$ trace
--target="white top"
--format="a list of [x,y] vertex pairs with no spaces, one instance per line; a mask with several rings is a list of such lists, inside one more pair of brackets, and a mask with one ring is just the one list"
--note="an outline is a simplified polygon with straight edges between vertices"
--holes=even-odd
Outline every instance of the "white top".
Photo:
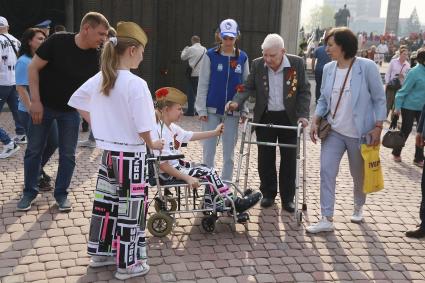
[[410,63],[406,60],[402,63],[400,62],[400,58],[395,58],[390,61],[390,64],[385,75],[385,83],[387,84],[401,73],[403,75],[399,78],[401,83],[402,84],[403,84],[406,77],[407,73],[410,69]]
[[376,49],[376,53],[385,54],[389,52],[388,47],[386,44],[379,44]]
[[202,56],[206,54],[207,51],[205,47],[203,47],[200,43],[196,43],[191,46],[186,46],[183,50],[181,54],[181,59],[185,61],[186,60],[188,60],[189,65],[193,68],[191,76],[194,77],[199,77],[200,68],[202,57]]
[[144,141],[139,137],[139,133],[152,131],[155,127],[155,119],[154,108],[151,94],[145,81],[127,70],[118,70],[118,76],[114,86],[111,90],[108,97],[100,92],[102,80],[102,76],[100,72],[88,80],[78,89],[74,93],[68,103],[71,107],[90,112],[91,127],[95,138],[97,147],[106,150],[128,152],[146,152],[146,146]]
[[286,55],[284,55],[283,59],[280,66],[276,72],[271,68],[267,67],[268,71],[269,89],[268,107],[268,111],[281,111],[285,110],[283,94],[284,83],[284,68],[291,67],[290,63]]
[[[151,136],[152,140],[164,139],[165,142],[163,150],[160,153],[158,150],[154,150],[155,156],[163,156],[176,155],[180,154],[180,148],[183,143],[188,143],[193,136],[193,132],[189,131],[186,131],[177,125],[172,122],[169,127],[163,123],[160,122],[156,124],[155,130],[151,131]],[[176,168],[179,164],[178,160],[170,160],[168,161],[164,161],[160,163],[167,162],[172,166]]]
[[17,61],[17,57],[8,39],[8,37],[15,47],[16,51],[18,51],[20,47],[20,42],[15,37],[8,33],[0,34],[0,51],[1,55],[0,70],[0,86],[10,86],[15,85],[15,66]]
[[330,124],[333,130],[343,135],[354,138],[359,138],[360,136],[355,126],[353,115],[352,95],[351,90],[351,72],[349,73],[345,87],[334,119],[332,119],[333,114],[335,111],[336,107],[344,80],[348,70],[348,68],[344,69],[337,68],[335,79],[333,86],[331,98],[331,111],[327,117]]

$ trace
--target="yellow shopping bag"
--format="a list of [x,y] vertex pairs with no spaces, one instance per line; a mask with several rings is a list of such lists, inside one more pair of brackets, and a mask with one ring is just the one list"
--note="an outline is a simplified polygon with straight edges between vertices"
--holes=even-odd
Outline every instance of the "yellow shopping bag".
[[379,153],[380,145],[374,146],[369,146],[365,144],[361,144],[361,152],[364,162],[364,175],[363,192],[366,194],[376,192],[382,190],[384,187],[384,183],[381,165]]

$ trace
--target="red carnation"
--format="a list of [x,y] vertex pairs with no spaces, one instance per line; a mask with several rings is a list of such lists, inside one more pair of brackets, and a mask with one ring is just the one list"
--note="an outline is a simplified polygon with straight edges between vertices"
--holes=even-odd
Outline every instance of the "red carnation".
[[159,99],[160,99],[167,96],[168,94],[169,93],[167,88],[162,88],[158,90],[155,93],[156,98]]
[[230,65],[234,70],[236,68],[238,63],[237,60],[232,60],[230,61]]
[[236,87],[236,91],[239,92],[245,92],[245,88],[243,84],[238,84]]

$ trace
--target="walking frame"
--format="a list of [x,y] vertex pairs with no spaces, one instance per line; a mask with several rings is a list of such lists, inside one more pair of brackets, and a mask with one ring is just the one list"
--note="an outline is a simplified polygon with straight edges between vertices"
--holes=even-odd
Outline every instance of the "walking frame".
[[[241,181],[241,172],[243,160],[245,156],[245,163],[243,185],[244,190],[251,190],[247,188],[248,178],[248,172],[250,159],[251,145],[253,144],[265,146],[283,147],[296,149],[296,169],[295,192],[295,201],[294,199],[295,207],[294,216],[299,226],[301,224],[303,217],[303,211],[307,211],[306,196],[306,135],[301,122],[299,122],[297,126],[286,126],[270,124],[264,124],[254,123],[247,119],[244,124],[242,133],[240,150],[239,155],[235,185],[238,188]],[[296,144],[286,144],[257,141],[252,141],[252,133],[254,127],[260,127],[280,129],[293,130],[297,132],[297,140]],[[300,175],[300,165],[302,165],[303,174],[302,175],[302,209],[299,209],[299,196],[301,184],[300,183],[301,176]],[[301,153],[301,143],[302,145],[302,156]],[[245,147],[247,147],[247,151],[245,152]]]

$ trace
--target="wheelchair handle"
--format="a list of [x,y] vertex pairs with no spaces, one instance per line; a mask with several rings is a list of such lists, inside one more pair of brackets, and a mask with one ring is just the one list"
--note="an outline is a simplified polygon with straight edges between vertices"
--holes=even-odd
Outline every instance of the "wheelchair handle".
[[163,156],[159,156],[155,157],[157,159],[155,160],[162,161],[172,160],[179,159],[183,159],[185,156],[182,154],[177,154],[179,155],[173,155]]

